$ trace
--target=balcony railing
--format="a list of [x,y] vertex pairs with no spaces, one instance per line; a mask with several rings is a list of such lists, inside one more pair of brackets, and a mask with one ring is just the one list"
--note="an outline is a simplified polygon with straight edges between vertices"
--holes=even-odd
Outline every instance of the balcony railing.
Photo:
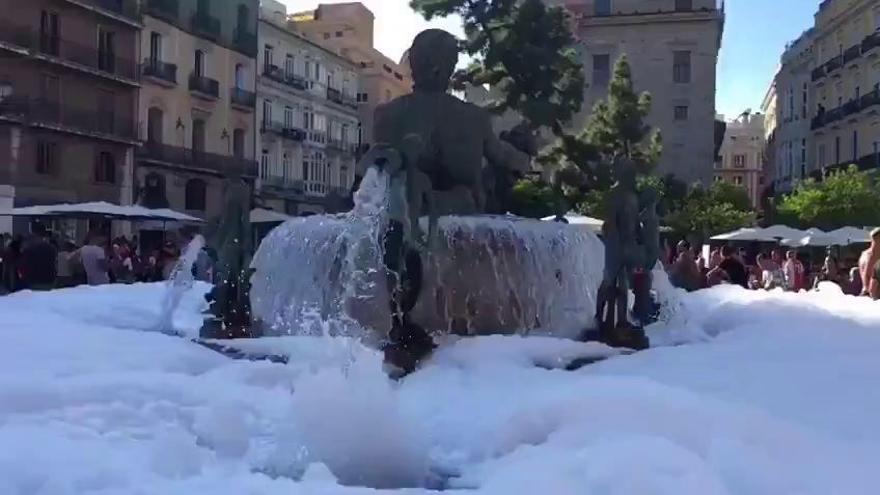
[[261,131],[264,133],[273,133],[290,140],[302,142],[306,139],[306,131],[288,124],[278,121],[264,119],[261,123]]
[[145,9],[148,14],[168,20],[172,21],[176,21],[179,16],[179,0],[147,0]]
[[229,176],[241,176],[256,177],[257,165],[255,161],[230,156],[192,150],[192,149],[148,142],[137,150],[136,154],[140,159],[157,161],[189,167],[211,170]]
[[194,92],[209,96],[213,98],[219,98],[219,81],[204,76],[200,76],[192,73],[189,78],[189,89]]
[[262,185],[280,189],[286,189],[296,194],[302,194],[305,189],[305,185],[304,181],[281,176],[271,175],[268,175],[261,177]]
[[872,50],[880,45],[880,32],[875,32],[870,35],[866,36],[863,40],[861,46],[861,50],[863,54],[866,54]]
[[31,125],[42,126],[50,126],[81,133],[101,135],[128,140],[134,140],[136,135],[134,122],[117,118],[112,111],[97,111],[68,104],[21,96],[7,98],[0,102],[0,115],[9,118],[19,119]]
[[307,81],[303,77],[293,74],[287,74],[284,81],[286,84],[297,89],[306,90],[308,87]]
[[298,128],[290,126],[285,126],[282,135],[286,138],[295,141],[301,142],[305,140],[307,134],[305,130]]
[[256,107],[256,93],[243,89],[235,87],[231,89],[231,102],[236,105],[253,109]]
[[233,43],[235,48],[249,55],[254,56],[256,55],[258,48],[258,43],[256,34],[255,34],[246,28],[239,27],[235,29],[233,37]]
[[865,110],[869,108],[880,104],[880,90],[876,89],[861,96],[859,105],[861,110]]
[[860,99],[853,99],[845,103],[842,107],[842,117],[848,116],[857,113],[860,109]]
[[327,99],[334,102],[339,104],[343,104],[343,100],[342,95],[340,91],[336,89],[328,87],[327,90]]
[[212,39],[216,39],[220,37],[221,31],[221,24],[219,19],[211,15],[207,12],[196,12],[192,17],[191,23],[193,31],[198,34]]
[[825,68],[824,66],[820,66],[812,70],[811,74],[811,78],[813,82],[814,82],[826,76]]
[[843,61],[845,64],[850,62],[860,57],[861,55],[861,44],[857,44],[844,51],[843,56]]
[[108,50],[98,50],[96,46],[89,46],[51,35],[43,34],[36,30],[25,26],[19,26],[0,21],[0,40],[20,47],[29,50],[32,56],[48,56],[79,65],[94,70],[136,81],[138,71],[137,64],[132,60],[121,57]]
[[279,66],[269,64],[265,64],[263,70],[263,75],[268,78],[280,83],[285,83],[285,76],[283,71]]
[[843,63],[843,56],[839,55],[830,59],[825,65],[826,72],[829,74],[838,69],[842,67]]
[[177,67],[175,64],[167,63],[156,59],[146,58],[142,67],[142,73],[144,76],[156,78],[172,84],[177,84]]

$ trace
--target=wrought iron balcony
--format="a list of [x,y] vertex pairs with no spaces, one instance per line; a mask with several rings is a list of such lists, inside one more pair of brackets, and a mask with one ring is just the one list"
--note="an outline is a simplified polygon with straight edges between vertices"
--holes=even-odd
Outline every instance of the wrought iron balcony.
[[875,89],[861,96],[859,105],[861,110],[865,110],[872,107],[880,104],[880,89]]
[[142,68],[142,74],[147,77],[158,79],[174,85],[177,85],[177,67],[175,64],[167,63],[156,59],[148,58],[144,62]]
[[204,76],[200,76],[192,73],[189,78],[189,87],[190,91],[216,99],[219,98],[219,81]]
[[178,21],[179,13],[179,0],[147,0],[145,10],[148,14],[174,22]]
[[863,40],[861,46],[861,50],[864,55],[866,55],[880,45],[880,32],[875,32],[870,35],[866,36]]
[[844,51],[843,56],[843,60],[844,64],[848,63],[860,57],[861,55],[861,44],[857,44]]
[[263,70],[263,75],[268,78],[280,83],[285,83],[285,76],[283,70],[277,66],[269,64],[265,64]]
[[261,123],[261,132],[265,133],[269,132],[274,133],[279,135],[283,134],[284,130],[284,125],[281,121],[276,121],[264,118]]
[[285,76],[285,83],[290,86],[302,90],[306,90],[308,87],[307,81],[303,77],[293,74],[289,74]]
[[825,65],[826,72],[829,74],[843,66],[843,56],[839,55],[830,59]]
[[294,141],[301,142],[305,140],[307,134],[305,130],[295,127],[289,126],[285,126],[283,130],[283,137]]
[[842,117],[848,116],[857,113],[860,109],[860,99],[851,99],[841,107],[842,113]]
[[248,28],[237,27],[234,32],[233,39],[233,43],[235,48],[251,56],[256,56],[258,49],[258,43],[256,34],[247,29]]
[[834,122],[844,117],[843,107],[840,107],[827,111],[825,115],[824,121],[826,125]]
[[172,146],[160,143],[148,142],[136,150],[136,154],[139,159],[149,161],[156,161],[184,167],[204,169],[228,176],[238,176],[255,177],[257,173],[257,162],[226,155],[197,151],[187,148]]
[[301,142],[305,140],[307,134],[305,130],[293,126],[279,121],[265,119],[261,124],[261,131],[264,133],[273,133],[286,139]]
[[250,109],[254,109],[256,106],[256,93],[243,89],[235,87],[231,89],[231,100],[232,104]]
[[328,87],[327,90],[327,99],[334,102],[339,104],[343,104],[343,100],[342,95],[340,91],[336,89]]
[[822,78],[826,76],[825,66],[820,66],[812,70],[811,74],[811,78],[813,82],[817,81]]
[[65,39],[53,35],[45,34],[26,26],[15,25],[0,21],[0,41],[12,44],[29,51],[30,55],[36,57],[50,57],[50,61],[69,62],[88,70],[101,72],[109,76],[118,76],[135,82],[138,74],[137,64],[132,60],[117,55],[112,51],[100,50],[95,46],[90,46]]
[[197,34],[215,40],[219,38],[221,33],[221,24],[219,19],[206,12],[197,11],[192,17],[191,22],[193,31]]
[[124,120],[119,118],[111,111],[105,111],[101,112],[65,103],[49,101],[42,99],[33,99],[25,96],[7,98],[0,102],[0,115],[18,120],[33,126],[49,126],[58,130],[89,134],[99,137],[103,136],[126,140],[132,140],[136,138],[135,126],[133,120]]

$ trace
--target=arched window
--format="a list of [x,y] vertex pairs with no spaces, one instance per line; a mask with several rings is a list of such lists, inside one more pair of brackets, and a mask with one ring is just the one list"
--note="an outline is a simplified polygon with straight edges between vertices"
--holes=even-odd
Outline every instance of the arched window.
[[158,144],[163,142],[163,123],[164,115],[162,110],[157,107],[151,107],[148,111],[147,142],[150,143],[154,143]]
[[116,181],[116,172],[115,159],[112,153],[104,151],[97,154],[94,173],[94,178],[96,182],[103,183],[114,184]]
[[139,204],[149,208],[167,208],[169,205],[166,195],[166,184],[164,176],[155,172],[151,172],[145,175],[144,181],[143,194]]
[[190,210],[205,211],[206,207],[206,182],[200,179],[191,179],[186,182],[185,189],[185,209]]

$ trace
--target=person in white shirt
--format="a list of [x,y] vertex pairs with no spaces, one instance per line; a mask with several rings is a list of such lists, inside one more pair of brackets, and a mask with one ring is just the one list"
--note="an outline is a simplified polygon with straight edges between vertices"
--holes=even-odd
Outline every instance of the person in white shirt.
[[108,272],[108,263],[105,250],[103,246],[103,236],[99,233],[93,232],[87,237],[86,244],[77,251],[77,258],[82,264],[87,276],[87,283],[93,286],[106,284],[110,283]]

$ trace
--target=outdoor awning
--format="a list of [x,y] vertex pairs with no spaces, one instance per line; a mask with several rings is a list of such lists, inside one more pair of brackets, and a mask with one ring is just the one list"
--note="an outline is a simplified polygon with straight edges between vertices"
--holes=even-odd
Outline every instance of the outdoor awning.
[[280,212],[261,208],[257,208],[250,212],[250,221],[252,224],[267,223],[274,223],[285,222],[290,219],[295,218]]
[[151,209],[136,205],[122,206],[104,202],[86,202],[88,203],[43,205],[16,208],[5,211],[0,211],[0,216],[33,217],[95,218],[129,220],[135,221],[140,220],[148,220],[193,223],[203,223],[202,219],[168,209]]

